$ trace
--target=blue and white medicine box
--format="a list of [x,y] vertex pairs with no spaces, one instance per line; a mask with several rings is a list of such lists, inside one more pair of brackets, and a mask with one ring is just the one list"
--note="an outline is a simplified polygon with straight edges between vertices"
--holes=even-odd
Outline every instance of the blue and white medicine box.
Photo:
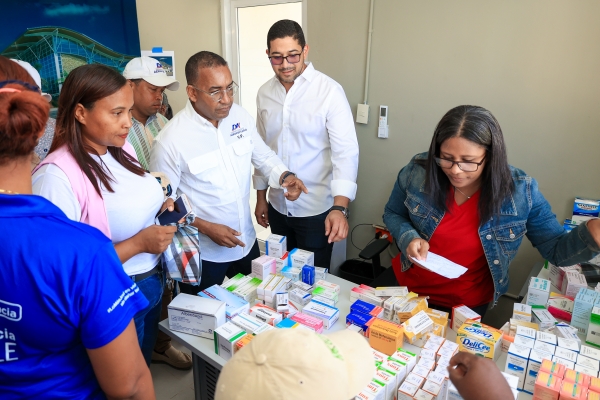
[[574,203],[572,222],[574,224],[580,224],[590,219],[599,217],[600,213],[600,200],[584,199],[576,197]]

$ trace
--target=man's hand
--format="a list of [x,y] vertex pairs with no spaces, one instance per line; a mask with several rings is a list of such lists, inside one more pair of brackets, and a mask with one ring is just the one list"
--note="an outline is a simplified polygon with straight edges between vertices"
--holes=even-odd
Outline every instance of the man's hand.
[[464,400],[505,400],[514,398],[512,392],[506,380],[496,365],[492,360],[464,352],[460,352],[450,359],[450,365],[448,368],[450,379],[457,389]]
[[587,226],[590,233],[594,239],[598,247],[599,246],[600,248],[600,219],[593,219],[588,221],[587,222]]
[[289,175],[285,180],[282,187],[288,190],[283,192],[286,199],[290,201],[294,201],[299,198],[302,192],[308,195],[308,190],[305,186],[302,180],[293,175]]
[[175,203],[173,199],[169,197],[170,198],[167,198],[161,207],[161,208],[158,214],[162,213],[165,209],[168,209],[169,212],[172,212],[175,208]]
[[331,210],[327,216],[325,222],[325,235],[328,236],[328,243],[338,242],[346,238],[348,233],[348,222],[346,218],[341,211],[335,210]]
[[238,246],[245,247],[245,244],[235,236],[241,236],[241,233],[225,225],[207,222],[208,221],[204,221],[205,226],[200,232],[206,235],[214,242],[220,246],[231,248]]
[[257,191],[257,201],[255,211],[255,216],[258,224],[266,228],[269,226],[268,213],[268,203],[264,194],[261,196],[260,191]]

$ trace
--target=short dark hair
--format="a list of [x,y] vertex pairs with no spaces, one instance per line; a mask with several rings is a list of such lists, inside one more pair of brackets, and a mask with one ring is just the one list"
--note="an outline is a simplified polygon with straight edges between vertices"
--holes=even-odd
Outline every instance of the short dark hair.
[[306,44],[306,42],[303,31],[300,25],[296,22],[292,20],[285,19],[276,22],[269,30],[267,36],[267,47],[270,51],[270,44],[273,40],[282,38],[291,37],[298,42],[303,49]]
[[224,58],[217,54],[209,51],[202,51],[197,53],[190,57],[186,63],[185,67],[185,71],[186,79],[188,85],[193,85],[197,82],[198,78],[198,73],[199,69],[204,68],[213,68],[219,66],[226,66],[228,65]]
[[428,195],[437,208],[447,211],[452,198],[449,194],[450,182],[448,178],[437,164],[434,157],[440,157],[440,148],[443,142],[454,137],[461,137],[485,148],[486,152],[482,175],[481,193],[478,206],[481,227],[493,217],[499,215],[501,207],[504,201],[511,196],[514,190],[514,184],[507,158],[507,154],[502,132],[499,123],[490,111],[478,106],[462,105],[452,109],[445,114],[436,127],[431,143],[426,164],[426,175],[425,188]]

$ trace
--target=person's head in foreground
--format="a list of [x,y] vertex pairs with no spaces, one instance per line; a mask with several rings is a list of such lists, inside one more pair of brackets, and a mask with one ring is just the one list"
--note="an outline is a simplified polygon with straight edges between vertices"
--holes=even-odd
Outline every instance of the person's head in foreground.
[[514,189],[502,131],[496,118],[487,110],[479,106],[462,105],[452,109],[445,114],[436,127],[431,143],[426,164],[426,177],[425,188],[438,208],[447,211],[447,203],[453,197],[449,195],[451,186],[467,194],[481,188],[480,203],[480,219],[482,224],[486,222],[495,214],[499,212],[504,199],[511,195]]
[[352,399],[369,384],[375,373],[375,366],[371,349],[364,337],[357,333],[346,330],[326,335],[319,335],[310,330],[298,329],[275,329],[256,336],[248,345],[244,347],[223,367],[217,385],[215,400],[298,400],[313,399],[346,400]]

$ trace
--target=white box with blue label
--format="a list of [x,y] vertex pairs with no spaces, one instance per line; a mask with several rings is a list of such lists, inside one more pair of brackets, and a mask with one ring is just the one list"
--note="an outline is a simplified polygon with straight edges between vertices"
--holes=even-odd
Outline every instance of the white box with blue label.
[[572,315],[571,326],[577,328],[578,332],[583,335],[587,335],[592,309],[598,298],[599,293],[589,289],[582,288],[577,294],[575,298],[574,306]]
[[540,305],[545,306],[547,303],[549,298],[551,286],[551,282],[549,280],[533,277],[530,282],[528,290],[526,305]]
[[522,390],[523,388],[530,352],[532,350],[528,347],[520,346],[514,343],[510,345],[506,361],[505,372],[511,375],[515,376],[519,379],[517,389]]
[[224,302],[193,295],[185,294],[179,294],[171,302],[168,306],[169,329],[214,340],[213,332],[220,326],[226,323],[226,306]]
[[277,234],[272,234],[267,237],[265,244],[265,254],[272,257],[279,259],[287,252],[287,241],[286,236],[276,235]]
[[224,289],[218,285],[214,285],[198,293],[199,296],[224,302],[226,306],[226,318],[228,320],[241,313],[247,313],[249,309],[249,303],[245,300]]
[[574,224],[580,224],[589,220],[593,218],[598,218],[600,214],[600,200],[586,199],[576,197],[574,202],[573,215],[571,222]]

